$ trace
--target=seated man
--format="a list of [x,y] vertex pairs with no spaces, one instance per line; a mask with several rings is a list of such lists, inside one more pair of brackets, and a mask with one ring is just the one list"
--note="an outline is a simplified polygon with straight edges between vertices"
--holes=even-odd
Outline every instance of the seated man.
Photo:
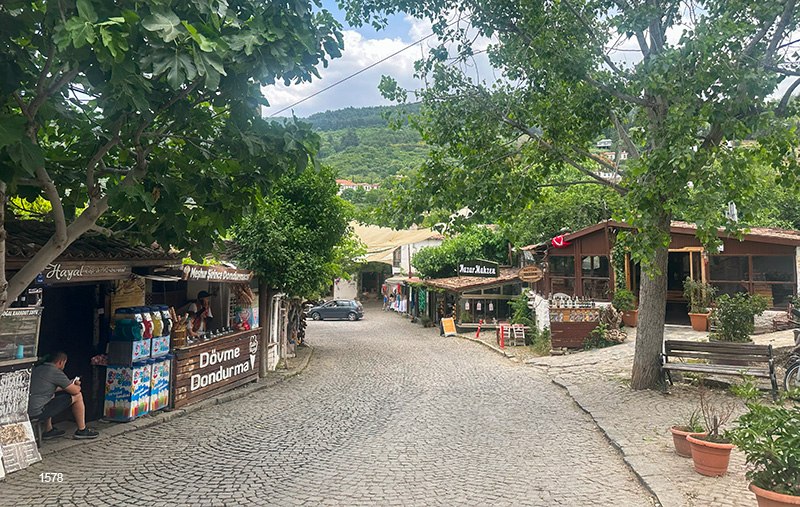
[[53,427],[51,418],[71,406],[78,428],[72,437],[76,439],[92,439],[98,437],[98,432],[86,427],[85,422],[85,409],[80,387],[80,380],[70,381],[63,371],[67,360],[67,355],[63,352],[56,352],[44,363],[34,368],[31,375],[30,394],[28,412],[30,417],[44,421],[45,431],[41,438],[49,439],[61,436],[66,432]]

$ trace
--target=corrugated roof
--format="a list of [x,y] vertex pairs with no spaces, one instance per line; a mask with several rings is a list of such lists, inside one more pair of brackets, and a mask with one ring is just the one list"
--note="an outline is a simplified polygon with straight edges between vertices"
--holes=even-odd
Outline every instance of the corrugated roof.
[[[57,259],[63,261],[116,261],[127,262],[134,266],[138,265],[169,264],[180,263],[180,255],[176,252],[167,253],[161,248],[142,245],[133,245],[128,241],[122,239],[97,235],[83,235],[68,246]],[[26,262],[34,256],[54,234],[55,228],[53,224],[32,220],[10,221],[5,223],[7,234],[6,246],[8,267],[14,269],[12,265]]]
[[355,233],[366,246],[368,253],[375,253],[405,245],[412,244],[427,240],[442,240],[445,238],[439,233],[430,229],[404,230],[394,230],[389,228],[367,225],[361,225],[353,223],[353,228]]
[[518,281],[520,281],[518,274],[519,268],[499,267],[499,276],[495,278],[477,277],[456,277],[426,280],[422,282],[426,285],[437,288],[454,291],[460,291],[489,286]]

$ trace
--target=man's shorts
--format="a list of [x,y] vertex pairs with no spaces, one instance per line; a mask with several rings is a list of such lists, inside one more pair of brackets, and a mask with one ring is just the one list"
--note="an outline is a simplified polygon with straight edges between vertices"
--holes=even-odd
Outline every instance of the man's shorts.
[[72,396],[65,391],[58,391],[52,399],[43,407],[43,411],[37,416],[32,416],[34,418],[42,420],[50,418],[62,412],[72,405]]

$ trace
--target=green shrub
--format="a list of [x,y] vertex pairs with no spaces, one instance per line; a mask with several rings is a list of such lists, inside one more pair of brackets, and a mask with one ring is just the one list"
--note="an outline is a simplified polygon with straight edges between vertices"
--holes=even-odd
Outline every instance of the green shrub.
[[616,309],[621,312],[631,311],[636,309],[635,302],[635,295],[629,289],[617,289],[614,293],[612,301],[612,306]]
[[754,329],[754,317],[764,312],[768,307],[767,299],[759,294],[751,295],[744,293],[738,293],[732,296],[726,294],[717,298],[715,307],[712,313],[712,318],[716,323],[716,331],[708,336],[710,338],[731,342],[749,342]]
[[702,314],[707,313],[713,302],[713,298],[716,294],[718,289],[704,282],[699,282],[687,277],[684,281],[684,296],[689,302],[689,313]]

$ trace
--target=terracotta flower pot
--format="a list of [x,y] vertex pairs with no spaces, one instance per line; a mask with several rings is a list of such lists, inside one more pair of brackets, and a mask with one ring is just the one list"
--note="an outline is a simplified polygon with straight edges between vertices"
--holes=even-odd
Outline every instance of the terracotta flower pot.
[[691,445],[686,438],[688,435],[706,435],[706,432],[691,432],[680,430],[681,426],[672,426],[669,431],[672,433],[674,446],[677,454],[683,457],[692,457]]
[[624,325],[630,327],[636,327],[637,323],[638,315],[638,309],[634,310],[622,312],[622,320]]
[[759,507],[777,507],[796,506],[800,505],[800,496],[787,495],[766,490],[758,487],[751,483],[748,488],[757,496],[757,502]]
[[702,440],[688,435],[686,438],[691,445],[692,453],[695,469],[698,473],[708,476],[720,476],[725,474],[728,467],[731,451],[735,445],[728,443],[719,443]]
[[708,331],[708,318],[711,313],[689,313],[691,324],[692,329],[696,331]]

